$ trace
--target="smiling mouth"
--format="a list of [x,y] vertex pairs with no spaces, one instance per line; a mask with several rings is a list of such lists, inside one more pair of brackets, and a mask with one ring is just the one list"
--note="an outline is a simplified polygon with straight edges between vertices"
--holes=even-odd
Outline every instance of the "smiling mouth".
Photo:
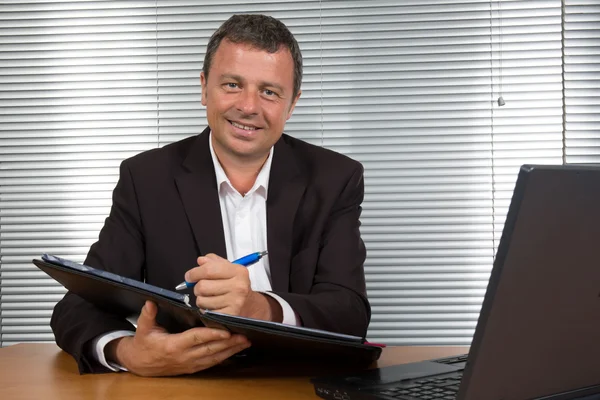
[[261,128],[259,128],[238,123],[234,121],[229,120],[230,124],[235,127],[246,131],[255,131]]

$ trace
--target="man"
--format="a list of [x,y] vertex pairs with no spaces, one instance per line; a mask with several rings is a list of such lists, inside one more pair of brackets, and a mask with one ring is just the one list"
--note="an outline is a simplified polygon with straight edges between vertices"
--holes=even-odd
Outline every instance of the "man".
[[[183,280],[196,283],[193,289],[197,306],[230,314],[364,336],[370,319],[370,309],[365,293],[364,269],[365,249],[359,233],[359,219],[364,190],[362,165],[347,157],[284,135],[283,130],[301,94],[302,60],[298,44],[284,24],[274,18],[258,15],[231,16],[210,38],[201,76],[202,103],[206,108],[209,128],[199,135],[137,155],[122,163],[109,217],[84,263],[171,290]],[[203,327],[172,334],[155,323],[156,305],[149,301],[142,309],[135,329],[127,320],[102,311],[70,292],[55,307],[51,323],[58,345],[77,359],[81,373],[124,369],[145,376],[189,374],[217,364],[251,345],[245,337]],[[268,249],[268,256],[247,268],[226,261]]]

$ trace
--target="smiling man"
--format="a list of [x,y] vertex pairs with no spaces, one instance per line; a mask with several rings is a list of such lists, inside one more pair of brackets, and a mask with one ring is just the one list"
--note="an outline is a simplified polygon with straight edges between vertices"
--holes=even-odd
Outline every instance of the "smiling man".
[[[370,309],[366,294],[363,265],[366,251],[358,229],[364,190],[362,165],[347,157],[282,134],[301,94],[302,57],[296,40],[281,21],[262,15],[235,15],[225,22],[210,38],[201,75],[202,103],[207,109],[208,128],[199,135],[134,156],[121,164],[119,181],[114,191],[112,208],[98,239],[89,252],[84,263],[171,290],[184,279],[195,283],[192,294],[198,307],[235,315],[364,336],[370,319]],[[70,292],[55,307],[51,323],[58,345],[75,357],[82,373],[127,370],[140,375],[152,376],[191,373],[213,366],[251,345],[246,338],[219,330],[201,327],[172,334],[156,323],[156,305],[149,301],[142,309],[135,328],[125,318],[102,311]],[[269,255],[247,268],[227,261],[266,249]]]

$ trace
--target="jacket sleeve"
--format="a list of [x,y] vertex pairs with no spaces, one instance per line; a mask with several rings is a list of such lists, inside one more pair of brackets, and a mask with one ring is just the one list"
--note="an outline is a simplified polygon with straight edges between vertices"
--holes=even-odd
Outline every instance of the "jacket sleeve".
[[[119,180],[113,192],[113,204],[110,212],[100,233],[98,241],[92,245],[84,264],[143,281],[144,247],[141,231],[141,224],[133,179],[126,161],[121,164]],[[93,339],[102,334],[116,330],[136,330],[131,323],[124,319],[103,311],[71,292],[67,292],[65,296],[55,305],[50,324],[59,347],[74,357],[78,364],[80,373],[99,372],[110,371],[98,363],[93,356],[90,345]]]
[[[300,317],[303,326],[365,337],[371,314],[370,307],[366,294],[366,287],[364,271],[364,263],[366,256],[366,249],[360,235],[360,223],[361,205],[364,195],[363,167],[359,164],[339,195],[328,217],[319,246],[314,255],[303,255],[301,251],[291,262],[316,262],[316,268],[312,286],[309,293],[304,294],[276,292],[287,301]],[[310,253],[311,249],[304,250]]]

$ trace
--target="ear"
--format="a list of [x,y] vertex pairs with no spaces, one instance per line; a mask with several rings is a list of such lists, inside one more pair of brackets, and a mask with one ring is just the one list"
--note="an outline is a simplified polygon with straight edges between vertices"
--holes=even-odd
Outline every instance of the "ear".
[[291,105],[290,106],[286,120],[290,120],[289,119],[292,115],[295,108],[295,106],[300,97],[302,93],[300,90],[293,100]]
[[207,81],[204,73],[203,70],[200,74],[201,90],[201,102],[203,106],[206,106],[207,102]]

